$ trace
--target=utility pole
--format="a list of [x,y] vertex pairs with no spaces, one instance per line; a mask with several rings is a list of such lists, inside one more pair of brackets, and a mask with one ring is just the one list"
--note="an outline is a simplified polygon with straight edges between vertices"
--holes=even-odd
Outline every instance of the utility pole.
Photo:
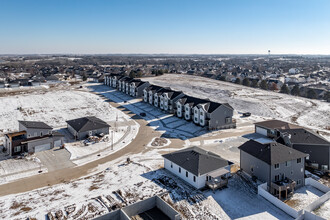
[[114,140],[114,131],[113,130],[111,131],[112,135],[112,139],[111,150],[113,150]]

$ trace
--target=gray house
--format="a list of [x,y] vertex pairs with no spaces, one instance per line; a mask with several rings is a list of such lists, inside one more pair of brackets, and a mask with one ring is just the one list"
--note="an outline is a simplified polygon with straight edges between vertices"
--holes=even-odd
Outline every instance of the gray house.
[[148,87],[150,85],[149,82],[144,82],[138,79],[136,80],[131,81],[130,86],[130,95],[133,97],[141,97],[143,96],[143,92],[144,88]]
[[154,85],[151,85],[143,89],[143,101],[145,102],[149,102],[149,104],[153,105],[154,97],[154,93],[161,89],[162,89],[162,87]]
[[186,95],[183,92],[179,91],[172,91],[172,90],[168,92],[165,92],[161,95],[160,100],[160,108],[164,110],[169,113],[175,113],[176,111],[176,104],[175,104],[178,99]]
[[75,138],[80,140],[85,138],[89,136],[94,136],[102,134],[105,134],[103,135],[109,134],[109,129],[110,125],[107,124],[107,123],[100,119],[93,116],[89,117],[85,117],[67,121],[67,127],[69,131]]
[[272,194],[280,198],[287,198],[290,193],[293,193],[294,189],[304,186],[305,182],[304,180],[305,168],[304,164],[305,162],[305,158],[309,155],[296,150],[276,142],[266,144],[262,144],[253,140],[249,140],[240,146],[240,166],[242,170],[252,176],[254,176],[261,181],[266,182],[269,190]]
[[7,150],[11,156],[18,155],[25,152],[30,153],[40,152],[41,151],[48,150],[54,147],[58,147],[63,145],[63,137],[65,136],[57,132],[53,132],[53,128],[42,122],[34,121],[19,121],[19,131],[5,134],[5,141],[4,145]]
[[329,171],[330,161],[330,142],[325,139],[318,134],[314,132],[304,128],[298,128],[294,129],[286,129],[280,130],[279,136],[276,141],[279,142],[302,152],[309,154],[309,157],[306,158],[307,165],[311,166],[312,168],[319,169],[325,171]]
[[306,159],[307,164],[313,168],[318,169],[325,171],[329,171],[330,163],[330,142],[328,141],[317,133],[303,127],[289,123],[278,120],[270,120],[266,121],[255,123],[255,132],[276,140],[278,142],[286,145],[309,155]]

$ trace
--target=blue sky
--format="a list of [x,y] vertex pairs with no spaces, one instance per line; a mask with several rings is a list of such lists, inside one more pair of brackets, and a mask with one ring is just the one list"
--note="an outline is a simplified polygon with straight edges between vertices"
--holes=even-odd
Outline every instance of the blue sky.
[[0,54],[51,53],[164,53],[183,54],[266,54],[269,48],[273,54],[330,54],[330,0],[324,0],[165,0],[0,0]]

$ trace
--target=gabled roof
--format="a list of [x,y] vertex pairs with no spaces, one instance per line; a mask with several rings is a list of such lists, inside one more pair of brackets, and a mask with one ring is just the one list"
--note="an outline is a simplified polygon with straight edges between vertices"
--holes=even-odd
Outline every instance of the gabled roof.
[[85,117],[66,121],[75,131],[80,132],[88,131],[93,130],[110,127],[107,123],[100,119],[93,116],[89,117]]
[[146,88],[146,91],[159,91],[157,90],[164,88],[159,86],[154,85],[150,85],[150,86]]
[[286,122],[278,120],[266,120],[268,121],[264,121],[255,123],[256,126],[258,126],[271,129],[278,129],[278,130],[282,129],[286,129],[301,128],[300,126],[296,125]]
[[276,142],[266,144],[262,144],[253,140],[249,140],[240,146],[239,149],[261,160],[270,165],[273,165],[279,163],[283,163],[287,161],[294,160],[300,158],[306,157],[309,155],[299,151],[281,144]]
[[182,91],[173,91],[173,90],[169,92],[168,92],[163,93],[168,95],[166,96],[171,100],[175,98],[181,94],[182,94]]
[[17,121],[27,128],[45,129],[53,129],[53,128],[46,124],[47,123],[36,121]]
[[191,147],[186,149],[163,155],[163,157],[174,163],[193,174],[197,176],[203,175],[216,170],[224,167],[233,163],[220,157],[219,155],[209,152],[197,147]]
[[201,99],[185,95],[185,96],[179,99],[179,101],[182,105],[189,104],[191,106],[195,106],[199,104],[210,102],[209,100]]
[[318,134],[304,128],[298,128],[294,129],[284,129],[280,131],[283,133],[291,134],[290,135],[290,142],[293,144],[310,144],[329,145],[330,147],[330,142],[329,142],[324,138]]

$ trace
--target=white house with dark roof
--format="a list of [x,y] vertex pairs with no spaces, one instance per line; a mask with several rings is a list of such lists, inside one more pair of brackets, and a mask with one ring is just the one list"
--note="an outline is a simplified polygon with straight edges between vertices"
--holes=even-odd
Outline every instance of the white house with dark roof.
[[93,116],[89,117],[85,117],[71,120],[67,121],[67,127],[69,131],[75,138],[80,140],[85,138],[89,136],[94,136],[102,134],[107,135],[105,134],[109,134],[109,130],[110,124],[109,126],[106,122],[96,117]]
[[186,182],[198,189],[208,186],[214,189],[215,188],[226,185],[229,179],[227,179],[230,175],[231,162],[226,160],[222,158],[218,155],[211,152],[209,152],[197,147],[191,147],[186,149],[163,155],[164,161],[164,168],[177,176]]
[[130,82],[129,89],[130,87],[129,95],[133,97],[141,97],[143,96],[143,92],[144,88],[148,87],[150,84],[148,82],[144,82],[139,79],[135,79]]
[[167,112],[171,113],[175,113],[176,111],[176,107],[175,103],[177,100],[185,95],[183,92],[179,91],[168,91],[163,93],[160,98],[160,109],[164,110]]

